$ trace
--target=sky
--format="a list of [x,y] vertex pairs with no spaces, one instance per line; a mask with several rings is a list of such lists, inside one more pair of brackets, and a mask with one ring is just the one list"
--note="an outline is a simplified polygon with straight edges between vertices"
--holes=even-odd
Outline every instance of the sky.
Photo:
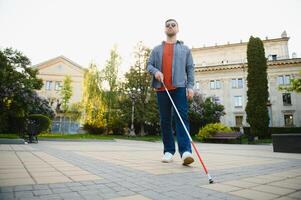
[[63,55],[84,67],[88,67],[91,62],[96,63],[101,70],[109,57],[110,51],[115,44],[123,60],[119,70],[121,74],[126,73],[133,62],[133,52],[136,44],[141,40],[147,47],[152,48],[165,39],[164,28],[165,19],[174,18],[179,22],[179,31],[178,38],[190,47],[212,46],[216,44],[237,43],[241,40],[246,42],[251,35],[265,39],[265,37],[272,38],[279,38],[285,29],[290,38],[289,43],[289,53],[297,52],[297,57],[301,57],[301,1],[297,0],[187,0],[68,0],[0,0],[0,48],[12,47],[23,52],[31,61],[33,65],[37,64],[58,56]]

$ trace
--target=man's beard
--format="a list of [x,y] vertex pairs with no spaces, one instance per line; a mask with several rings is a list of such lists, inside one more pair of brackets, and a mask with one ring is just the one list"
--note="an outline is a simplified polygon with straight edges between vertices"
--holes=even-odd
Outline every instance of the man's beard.
[[176,35],[176,33],[175,32],[169,33],[167,31],[166,35],[169,37],[172,37]]

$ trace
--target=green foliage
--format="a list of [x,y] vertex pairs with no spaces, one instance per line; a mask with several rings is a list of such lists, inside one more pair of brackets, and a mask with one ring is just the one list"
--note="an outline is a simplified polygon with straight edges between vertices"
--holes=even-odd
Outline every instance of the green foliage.
[[[129,72],[124,75],[126,80],[123,86],[123,91],[131,91],[127,94],[133,98],[134,96],[135,106],[135,123],[140,124],[140,135],[145,135],[145,122],[151,122],[146,117],[146,109],[148,109],[155,104],[149,104],[150,93],[151,77],[146,70],[147,64],[147,60],[150,54],[150,49],[145,46],[142,42],[139,42],[135,48],[134,55],[135,60],[135,64],[131,68]],[[131,106],[126,108],[124,108],[128,110],[124,112],[130,113]]]
[[202,95],[198,93],[197,92],[194,96],[192,101],[189,106],[190,107],[189,112],[190,132],[193,135],[197,134],[200,128],[210,123],[216,123],[220,122],[220,117],[224,115],[225,115],[224,109],[223,105],[212,102],[211,98],[206,98],[204,101]]
[[74,103],[70,105],[68,109],[67,116],[71,118],[72,121],[78,121],[80,120],[82,116],[82,112],[83,108],[81,103]]
[[[301,78],[294,78],[290,80],[290,85],[288,86],[280,86],[279,88],[280,90],[284,90],[288,92],[294,92],[301,93]],[[301,70],[299,73],[301,77]]]
[[[267,133],[260,138],[271,138],[271,135],[274,134],[281,134],[300,133],[301,135],[301,127],[269,127]],[[250,127],[243,127],[244,134],[250,136],[252,136],[250,132]]]
[[85,73],[84,78],[83,93],[83,97],[81,105],[82,105],[83,119],[83,123],[87,127],[103,129],[105,128],[105,117],[104,119],[105,111],[105,105],[102,100],[101,95],[102,95],[102,91],[100,87],[101,84],[100,73],[97,69],[97,67],[95,64],[91,64],[87,72]]
[[247,94],[248,100],[246,108],[247,117],[247,121],[250,125],[252,135],[257,136],[261,136],[265,135],[268,130],[269,119],[267,106],[268,98],[268,92],[267,69],[267,61],[265,57],[265,53],[263,43],[259,38],[255,38],[251,36],[248,45],[247,50],[248,70],[247,83],[248,89]]
[[83,129],[89,133],[96,135],[100,135],[104,133],[105,133],[105,126],[103,125],[104,126],[100,126],[97,124],[90,124],[86,123],[85,125],[84,123]]
[[208,124],[201,129],[200,128],[198,135],[197,133],[197,138],[201,140],[204,140],[213,135],[217,133],[224,132],[229,132],[233,131],[232,129],[220,123],[212,123]]
[[60,94],[62,98],[63,111],[66,112],[68,111],[68,105],[69,101],[72,96],[72,80],[70,76],[65,76],[65,78],[63,82],[63,85],[61,89]]
[[115,123],[117,122],[121,122],[121,120],[118,114],[118,103],[117,105],[118,97],[118,69],[120,65],[121,61],[121,58],[117,51],[117,47],[115,45],[111,52],[110,51],[110,56],[106,63],[105,68],[102,73],[104,74],[103,81],[103,82],[107,83],[107,87],[103,86],[105,90],[102,90],[102,99],[105,105],[106,110],[105,113],[105,117],[107,128],[107,134],[110,132],[121,131],[123,123]]
[[0,133],[0,138],[9,139],[19,139],[20,137],[16,134],[8,134]]
[[123,112],[122,114],[121,110],[116,110],[116,111],[112,113],[110,125],[110,127],[109,127],[113,134],[118,135],[123,135],[125,130],[124,130],[127,125],[126,121],[123,117]]
[[43,85],[42,80],[37,78],[37,70],[30,67],[30,60],[20,52],[10,48],[6,48],[8,49],[0,50],[0,122],[0,132],[4,132],[21,133],[24,129],[25,121],[28,115],[33,113],[38,114],[43,114],[49,117],[54,117],[54,113],[50,106],[48,101],[39,97],[35,91],[40,89]]
[[34,126],[29,128],[32,129],[34,128],[35,134],[37,135],[43,132],[48,132],[50,127],[51,121],[48,117],[40,114],[32,114],[28,116],[29,124],[29,126]]

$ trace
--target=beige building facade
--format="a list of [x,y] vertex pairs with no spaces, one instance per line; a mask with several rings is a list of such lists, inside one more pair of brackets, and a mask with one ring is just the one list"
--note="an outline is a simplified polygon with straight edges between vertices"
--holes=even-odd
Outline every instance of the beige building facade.
[[63,56],[58,57],[54,58],[33,66],[33,68],[38,69],[38,78],[42,78],[44,85],[41,90],[37,91],[39,95],[47,99],[51,102],[53,108],[56,109],[57,105],[61,100],[60,91],[64,80],[67,75],[71,77],[72,83],[72,96],[70,100],[69,104],[80,102],[82,98],[84,74],[86,70],[82,67],[76,63],[69,59]]
[[[229,126],[247,126],[245,109],[247,101],[247,85],[246,81],[247,75],[247,42],[239,42],[241,43],[210,46],[211,47],[192,48],[192,53],[195,64],[195,89],[205,97],[210,97],[216,102],[224,105],[225,109],[226,115],[221,118],[221,122]],[[301,95],[294,92],[287,92],[278,90],[279,86],[284,85],[288,85],[291,78],[300,77],[301,65],[301,58],[297,58],[295,53],[290,57],[288,49],[288,44],[289,38],[284,31],[280,38],[268,39],[263,40],[268,68],[267,70],[268,74],[269,100],[268,107],[271,127],[301,126]]]
[[53,109],[56,113],[56,117],[53,119],[51,127],[51,132],[56,133],[69,133],[67,134],[77,133],[81,132],[80,123],[76,121],[72,121],[71,118],[65,116],[60,112],[62,109],[62,98],[60,94],[61,88],[63,85],[64,80],[66,76],[70,76],[72,81],[71,85],[72,89],[72,95],[70,99],[69,104],[78,103],[82,100],[83,92],[83,86],[84,76],[86,69],[69,59],[63,56],[59,56],[46,61],[33,66],[33,68],[37,69],[38,73],[37,77],[42,79],[44,84],[41,90],[37,91],[39,95],[49,100],[50,103]]

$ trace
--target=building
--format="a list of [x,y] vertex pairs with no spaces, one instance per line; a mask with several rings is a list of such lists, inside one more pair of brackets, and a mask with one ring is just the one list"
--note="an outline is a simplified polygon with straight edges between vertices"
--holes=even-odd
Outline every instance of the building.
[[[195,89],[201,93],[205,97],[211,97],[216,102],[224,105],[225,109],[226,115],[221,118],[221,122],[229,126],[247,126],[245,109],[247,101],[247,86],[246,82],[247,74],[247,42],[241,42],[239,43],[210,46],[211,47],[192,48],[192,53],[195,64]],[[268,107],[271,127],[297,126],[301,127],[301,95],[294,92],[289,93],[278,90],[280,85],[288,85],[292,77],[300,77],[301,65],[301,58],[298,58],[294,52],[291,58],[289,55],[288,46],[289,38],[284,30],[280,38],[270,39],[266,38],[263,42],[266,56],[268,60],[267,65],[269,96],[269,100]]]
[[67,75],[71,77],[72,83],[72,96],[68,104],[78,103],[82,100],[83,92],[83,84],[84,76],[86,69],[69,59],[63,56],[59,56],[33,66],[33,68],[37,69],[38,73],[37,77],[42,79],[44,84],[43,88],[36,92],[41,96],[49,100],[53,108],[56,112],[56,117],[53,121],[52,128],[52,132],[63,132],[63,130],[67,130],[61,125],[68,127],[68,132],[76,132],[76,129],[78,129],[79,125],[78,123],[72,123],[69,118],[69,123],[65,122],[64,121],[62,116],[59,112],[61,108],[61,104],[62,100],[60,95],[60,91],[64,80]]

